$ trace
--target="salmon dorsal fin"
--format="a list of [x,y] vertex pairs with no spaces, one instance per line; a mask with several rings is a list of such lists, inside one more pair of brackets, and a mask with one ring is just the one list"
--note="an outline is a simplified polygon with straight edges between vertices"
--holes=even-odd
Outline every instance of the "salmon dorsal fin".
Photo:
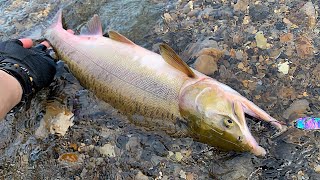
[[96,35],[101,36],[103,35],[102,30],[101,21],[98,15],[96,13],[88,22],[86,27],[81,30],[80,35]]
[[160,53],[165,61],[169,64],[187,75],[192,78],[195,78],[196,76],[194,72],[191,69],[177,54],[173,49],[166,44],[161,44],[160,47]]
[[112,31],[112,30],[108,32],[109,36],[110,39],[120,42],[129,44],[134,45],[136,44],[134,43],[130,40],[124,36],[119,33],[115,31]]

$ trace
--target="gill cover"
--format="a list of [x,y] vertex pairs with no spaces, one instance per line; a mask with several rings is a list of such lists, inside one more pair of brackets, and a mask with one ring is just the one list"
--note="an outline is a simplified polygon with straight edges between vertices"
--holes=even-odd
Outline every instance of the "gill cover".
[[183,89],[180,96],[180,111],[182,116],[187,119],[188,125],[193,135],[201,142],[206,143],[224,150],[245,151],[249,151],[257,155],[265,155],[265,150],[259,146],[251,134],[247,126],[241,102],[229,100],[223,90],[208,79],[206,80],[202,80]]

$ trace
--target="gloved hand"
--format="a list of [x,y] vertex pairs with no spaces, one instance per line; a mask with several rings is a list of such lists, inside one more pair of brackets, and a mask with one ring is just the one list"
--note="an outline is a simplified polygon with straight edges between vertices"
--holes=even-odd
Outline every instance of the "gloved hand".
[[24,48],[32,45],[31,44],[26,46],[19,40],[8,40],[10,41],[0,42],[0,70],[3,70],[11,75],[17,79],[21,85],[23,90],[22,102],[26,103],[30,103],[32,96],[38,91],[44,87],[48,86],[52,81],[56,72],[56,64],[54,60],[51,56],[46,53],[47,48],[45,45],[41,44],[31,48]]

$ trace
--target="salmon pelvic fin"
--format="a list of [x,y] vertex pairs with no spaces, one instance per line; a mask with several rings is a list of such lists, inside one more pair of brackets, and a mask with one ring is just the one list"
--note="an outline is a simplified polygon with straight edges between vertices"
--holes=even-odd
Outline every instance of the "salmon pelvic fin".
[[62,9],[59,9],[52,21],[52,25],[49,27],[53,29],[54,28],[63,28],[62,21]]
[[191,69],[177,54],[173,49],[166,44],[161,44],[160,47],[160,53],[165,61],[172,66],[177,69],[184,73],[189,77],[191,78],[195,78],[196,76],[194,72]]
[[98,15],[96,13],[88,22],[86,27],[81,30],[80,35],[88,35],[103,36],[101,21]]
[[110,30],[108,33],[110,39],[120,42],[125,43],[132,45],[135,45],[135,43],[134,43],[123,35],[115,31]]

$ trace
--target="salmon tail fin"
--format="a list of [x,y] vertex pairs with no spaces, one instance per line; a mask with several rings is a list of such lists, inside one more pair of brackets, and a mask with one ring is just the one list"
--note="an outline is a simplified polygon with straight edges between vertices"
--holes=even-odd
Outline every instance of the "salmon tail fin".
[[96,13],[88,22],[86,27],[82,28],[81,33],[80,31],[80,35],[90,35],[103,36],[101,21],[98,15]]
[[63,28],[62,19],[62,9],[60,9],[56,14],[52,21],[52,26],[51,24],[50,28]]

